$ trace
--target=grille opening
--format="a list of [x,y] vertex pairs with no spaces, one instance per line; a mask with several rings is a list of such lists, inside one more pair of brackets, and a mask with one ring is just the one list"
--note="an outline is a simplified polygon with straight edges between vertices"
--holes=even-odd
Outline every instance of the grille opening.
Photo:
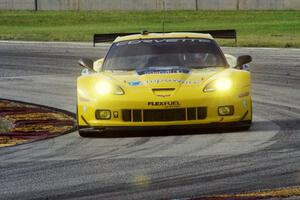
[[187,108],[187,120],[196,120],[196,108]]
[[144,117],[144,121],[146,122],[159,121],[182,121],[186,119],[185,114],[185,109],[183,108],[179,108],[181,109],[166,109],[148,110],[143,110]]
[[131,120],[131,110],[122,110],[122,117],[123,121],[128,122],[132,121]]
[[141,110],[133,110],[133,122],[141,122],[142,120],[142,114]]
[[143,110],[139,109],[132,109],[134,110],[128,109],[122,110],[122,117],[123,121],[128,122],[140,122],[171,121],[180,121],[205,119],[207,116],[207,108],[205,107],[196,107],[192,108],[186,108],[164,109],[147,109]]
[[205,119],[207,116],[207,107],[198,107],[197,110],[197,119]]

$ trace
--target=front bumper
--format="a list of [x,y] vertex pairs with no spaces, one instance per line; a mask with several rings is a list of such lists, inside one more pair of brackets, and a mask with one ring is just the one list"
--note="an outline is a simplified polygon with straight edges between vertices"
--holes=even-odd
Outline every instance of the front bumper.
[[94,132],[105,131],[158,131],[166,131],[164,130],[171,131],[176,131],[197,130],[221,130],[235,128],[249,128],[252,122],[251,120],[244,120],[246,121],[232,122],[227,122],[223,123],[215,122],[207,124],[196,124],[184,125],[180,125],[164,126],[166,125],[158,126],[106,126],[108,127],[102,126],[97,126],[93,127],[87,126],[78,126],[78,128],[82,131]]
[[[79,96],[77,109],[78,121],[78,127],[94,127],[98,129],[114,129],[118,128],[125,129],[144,129],[148,127],[152,129],[156,127],[160,128],[167,127],[167,129],[174,127],[181,128],[179,127],[201,126],[207,127],[211,126],[213,127],[224,124],[252,120],[252,106],[251,97],[249,93],[249,86],[237,91],[224,94],[225,93],[204,93],[196,96],[191,91],[187,94],[176,94],[173,96],[167,98],[138,95],[118,96],[106,96],[90,101],[82,101]],[[175,117],[171,120],[166,120],[163,118],[158,117],[158,121],[152,120],[153,118],[152,113],[145,115],[144,111],[152,110],[167,110],[170,109],[179,109],[182,114],[174,113]],[[229,105],[234,107],[234,112],[232,115],[224,116],[220,116],[218,109],[221,106],[229,106]],[[105,120],[97,119],[96,112],[98,110],[110,110],[112,115],[111,119]],[[131,111],[132,115],[129,120],[124,118],[124,110]],[[205,117],[200,117],[198,108],[205,108],[206,112]],[[193,108],[197,109],[196,115],[191,114],[192,118],[189,118],[188,110]],[[156,102],[165,102],[165,101],[178,104],[164,105],[156,104]],[[179,116],[185,115],[181,112],[186,112],[186,117],[182,118]],[[135,110],[139,112],[137,115],[134,114]],[[168,115],[173,115],[171,111]],[[134,116],[138,116],[139,115],[136,120]],[[186,111],[182,111],[182,109],[186,109]],[[117,113],[116,117],[114,113]]]
[[[122,107],[114,106],[110,106],[78,105],[78,126],[97,127],[158,127],[163,126],[167,127],[178,126],[178,125],[183,126],[185,125],[190,126],[196,125],[205,126],[212,124],[219,124],[252,120],[251,97],[246,97],[248,98],[238,99],[234,101],[222,102],[210,102],[198,104],[198,106],[206,108],[206,113],[202,116],[199,115],[199,110],[190,120],[188,116],[188,112],[186,112],[186,117],[182,119],[178,120],[172,120],[168,121],[161,118],[157,121],[150,119],[153,121],[147,121],[143,112],[145,108],[130,106]],[[96,118],[95,112],[99,109],[111,110],[112,115],[111,119],[105,120],[101,120]],[[234,107],[234,111],[233,115],[227,116],[220,116],[218,112],[218,107],[227,105],[231,105]],[[124,118],[124,109],[128,109],[127,111],[131,111],[132,115],[129,120]],[[179,110],[186,109],[186,111],[191,108],[198,109],[191,105],[182,106]],[[135,119],[134,111],[139,111],[139,118]],[[114,113],[117,113],[117,116],[114,116]],[[162,107],[158,109],[163,110]]]

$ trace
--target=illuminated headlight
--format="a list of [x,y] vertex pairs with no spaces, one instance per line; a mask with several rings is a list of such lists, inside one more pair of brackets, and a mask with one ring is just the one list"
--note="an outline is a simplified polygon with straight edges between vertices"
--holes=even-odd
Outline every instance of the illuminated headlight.
[[123,89],[120,87],[112,84],[106,81],[103,81],[96,84],[96,90],[98,94],[103,95],[112,94],[119,95],[123,95],[124,93]]
[[205,89],[204,87],[204,92],[223,91],[226,91],[230,89],[231,89],[232,85],[232,81],[228,78],[221,78],[219,79],[218,79],[206,85]]

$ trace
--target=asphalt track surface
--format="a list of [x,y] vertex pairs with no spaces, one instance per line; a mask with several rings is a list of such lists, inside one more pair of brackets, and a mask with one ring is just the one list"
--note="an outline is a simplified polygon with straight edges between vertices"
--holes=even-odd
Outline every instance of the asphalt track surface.
[[[81,138],[76,132],[55,138],[13,147],[0,149],[0,199],[167,199],[229,193],[237,193],[258,190],[300,185],[300,49],[235,48],[223,48],[225,52],[235,55],[250,54],[254,60],[251,66],[253,84],[252,88],[254,115],[254,124],[248,132],[208,133],[201,131],[174,133],[144,133],[135,134],[120,132],[113,135],[101,135],[95,138]],[[100,45],[92,49],[91,44],[79,43],[42,43],[0,42],[0,97],[45,105],[75,112],[76,77],[80,74],[80,69],[77,65],[77,60],[82,57],[98,58],[104,55],[109,45]]]

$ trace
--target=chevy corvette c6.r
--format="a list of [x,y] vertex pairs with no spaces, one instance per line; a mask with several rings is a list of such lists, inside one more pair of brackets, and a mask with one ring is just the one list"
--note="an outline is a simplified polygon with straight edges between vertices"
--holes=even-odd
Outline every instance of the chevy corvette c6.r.
[[211,35],[198,33],[144,33],[119,37],[115,39],[104,59],[93,61],[86,58],[79,61],[80,65],[93,70],[84,69],[82,75],[77,80],[77,115],[79,134],[84,137],[95,131],[101,130],[151,128],[204,127],[219,127],[224,125],[237,127],[250,128],[252,119],[252,105],[250,93],[251,80],[250,72],[242,69],[245,64],[251,61],[251,56],[241,56],[237,58],[230,55],[224,55],[220,48]]

